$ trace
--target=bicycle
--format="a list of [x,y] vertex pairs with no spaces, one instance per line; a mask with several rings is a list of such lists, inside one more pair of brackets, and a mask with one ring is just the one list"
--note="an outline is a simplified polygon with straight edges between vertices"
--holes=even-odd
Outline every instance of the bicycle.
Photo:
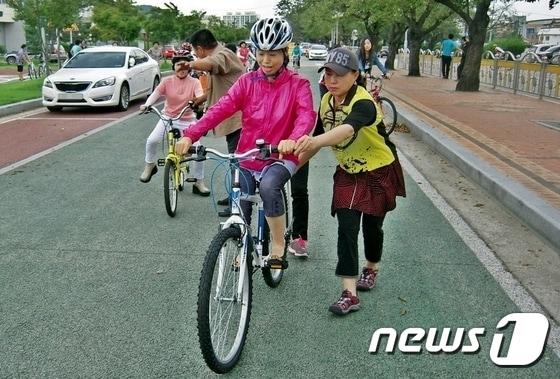
[[38,77],[38,73],[33,62],[34,61],[30,61],[28,65],[28,73],[29,79],[37,79]]
[[[268,257],[271,246],[271,235],[265,218],[262,200],[257,192],[253,195],[241,193],[240,179],[240,170],[235,161],[254,158],[255,154],[259,154],[266,159],[276,150],[258,139],[256,148],[241,154],[225,154],[213,149],[200,146],[189,151],[197,154],[187,159],[204,159],[210,153],[229,162],[229,166],[234,168],[232,188],[230,195],[232,211],[230,217],[222,223],[219,231],[212,240],[204,261],[200,279],[197,306],[197,318],[199,342],[202,354],[209,368],[218,373],[228,373],[239,361],[247,337],[252,305],[252,275],[260,269],[266,284],[272,288],[277,287],[283,278],[284,270],[287,266],[287,251],[291,233],[290,220],[286,188],[289,192],[289,185],[282,190],[286,212],[286,221],[287,229],[284,235],[284,248],[282,265],[270,264]],[[253,231],[246,221],[238,204],[242,199],[257,205],[256,224]]]
[[165,130],[167,149],[167,157],[158,160],[156,165],[164,167],[164,197],[166,212],[170,217],[174,217],[176,214],[178,199],[178,192],[184,190],[184,182],[196,182],[196,178],[186,177],[189,172],[188,160],[175,152],[175,144],[181,137],[181,130],[173,127],[173,122],[179,120],[187,110],[192,108],[191,103],[181,110],[181,111],[176,117],[169,117],[163,114],[156,108],[152,106],[147,107],[142,113],[155,113],[165,123]]
[[300,67],[301,56],[294,55],[293,57],[292,55],[293,67],[293,68],[296,72],[299,71]]
[[397,124],[397,119],[398,115],[395,104],[389,99],[380,95],[383,83],[383,77],[375,77],[371,75],[366,75],[366,88],[373,98],[375,102],[379,104],[382,110],[383,114],[383,122],[385,126],[386,135],[390,135],[394,130]]
[[49,66],[47,62],[42,58],[41,57],[41,62],[38,69],[38,75],[39,77],[43,77],[43,76],[47,77],[52,74],[52,71]]

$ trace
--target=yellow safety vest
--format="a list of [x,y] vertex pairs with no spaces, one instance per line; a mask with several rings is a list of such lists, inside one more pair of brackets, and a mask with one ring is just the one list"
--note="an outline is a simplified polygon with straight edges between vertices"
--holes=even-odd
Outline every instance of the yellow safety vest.
[[[393,154],[385,142],[384,136],[379,133],[377,129],[378,124],[383,121],[383,115],[379,104],[373,102],[376,108],[377,117],[373,123],[359,129],[358,133],[332,148],[341,168],[350,173],[357,173],[371,171],[391,164],[395,159]],[[351,99],[346,99],[342,105],[334,106],[334,98],[331,93],[327,93],[322,97],[319,114],[325,131],[325,133],[342,124],[351,111],[353,106],[357,101],[365,99],[373,101],[371,96],[362,86],[357,86],[354,95]],[[352,88],[349,94],[355,91]]]

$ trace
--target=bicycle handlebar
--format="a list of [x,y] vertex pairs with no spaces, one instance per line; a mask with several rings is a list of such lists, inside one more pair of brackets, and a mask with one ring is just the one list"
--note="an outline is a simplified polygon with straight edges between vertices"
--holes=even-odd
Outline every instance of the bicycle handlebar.
[[234,153],[223,153],[215,149],[205,147],[201,145],[197,146],[191,146],[188,151],[189,154],[196,154],[186,159],[187,160],[205,160],[208,153],[227,160],[233,160],[246,159],[258,153],[261,155],[260,159],[269,159],[271,154],[278,153],[278,147],[267,143],[260,139],[256,141],[257,147],[240,154]]
[[162,120],[167,121],[176,121],[182,118],[182,117],[187,110],[192,109],[193,109],[193,104],[194,104],[191,100],[188,104],[188,105],[184,107],[178,115],[174,117],[169,117],[165,115],[161,112],[155,107],[153,106],[149,106],[143,111],[139,114],[154,113]]

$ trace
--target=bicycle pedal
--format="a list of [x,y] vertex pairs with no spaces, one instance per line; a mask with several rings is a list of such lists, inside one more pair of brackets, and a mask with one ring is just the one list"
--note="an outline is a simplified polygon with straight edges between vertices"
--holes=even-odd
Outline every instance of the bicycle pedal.
[[197,181],[197,179],[195,178],[186,178],[186,180],[185,181],[189,183],[196,183]]
[[158,159],[157,164],[159,166],[165,166],[165,161],[167,160],[163,159]]

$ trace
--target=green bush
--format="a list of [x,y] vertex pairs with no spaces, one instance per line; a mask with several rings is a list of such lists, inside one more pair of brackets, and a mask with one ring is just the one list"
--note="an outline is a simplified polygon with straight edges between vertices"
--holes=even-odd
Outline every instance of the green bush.
[[4,54],[6,53],[6,49],[5,46],[1,45],[0,46],[0,54]]
[[484,51],[491,50],[492,52],[497,45],[505,51],[510,51],[515,56],[522,54],[526,47],[527,47],[525,43],[522,38],[518,35],[515,35],[504,38],[498,39],[484,45]]

